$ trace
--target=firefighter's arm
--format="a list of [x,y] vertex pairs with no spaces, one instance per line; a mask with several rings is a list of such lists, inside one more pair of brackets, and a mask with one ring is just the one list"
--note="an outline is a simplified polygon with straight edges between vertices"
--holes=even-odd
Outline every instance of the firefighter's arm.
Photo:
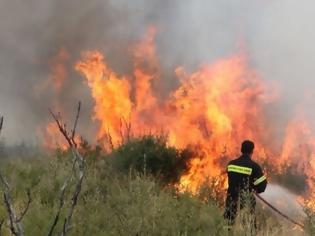
[[260,166],[258,165],[257,165],[253,172],[253,186],[256,193],[261,193],[265,191],[267,185],[267,181],[266,177],[263,172]]

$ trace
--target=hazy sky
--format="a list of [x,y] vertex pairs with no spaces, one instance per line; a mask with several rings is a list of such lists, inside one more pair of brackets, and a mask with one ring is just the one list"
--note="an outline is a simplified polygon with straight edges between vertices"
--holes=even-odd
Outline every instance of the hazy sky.
[[[99,49],[105,53],[111,66],[122,73],[128,71],[130,64],[126,53],[129,45],[140,38],[148,26],[155,25],[158,29],[157,41],[158,51],[164,70],[171,72],[179,64],[194,70],[200,63],[209,62],[238,52],[240,45],[244,46],[253,65],[264,79],[277,82],[283,94],[282,99],[284,104],[294,107],[295,103],[304,100],[307,94],[312,94],[315,83],[314,77],[315,47],[314,13],[315,1],[308,0],[159,0],[39,0],[0,0],[0,113],[6,116],[6,126],[3,134],[8,142],[18,142],[22,140],[35,140],[37,126],[49,118],[47,109],[51,104],[55,93],[52,88],[42,93],[34,94],[34,87],[47,79],[51,73],[50,68],[51,62],[61,48],[65,48],[71,57],[65,62],[66,68],[72,68],[73,63],[79,58],[80,52],[89,49]],[[92,126],[88,123],[92,102],[89,96],[89,92],[79,75],[70,69],[67,91],[60,94],[57,98],[65,103],[66,108],[72,108],[78,99],[83,99],[85,106],[84,126],[92,130]]]

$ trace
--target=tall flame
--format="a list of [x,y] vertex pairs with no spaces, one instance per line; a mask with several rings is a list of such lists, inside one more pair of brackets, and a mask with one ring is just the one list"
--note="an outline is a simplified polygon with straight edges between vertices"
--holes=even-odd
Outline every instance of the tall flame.
[[[94,119],[100,123],[98,134],[99,139],[106,139],[109,133],[114,143],[120,143],[122,119],[127,120],[132,126],[134,135],[139,135],[146,130],[157,132],[162,129],[168,131],[170,145],[174,145],[179,148],[183,148],[189,145],[193,145],[197,151],[195,159],[190,163],[191,167],[189,173],[182,178],[182,183],[194,191],[206,178],[219,175],[222,171],[222,156],[237,156],[239,144],[245,138],[255,139],[259,156],[265,158],[265,141],[268,137],[266,131],[268,127],[265,119],[265,106],[273,101],[273,96],[267,92],[267,88],[255,71],[249,68],[245,55],[241,53],[218,61],[212,64],[206,64],[201,66],[198,71],[191,73],[186,72],[184,68],[178,67],[175,72],[180,83],[177,89],[169,94],[168,99],[163,100],[159,99],[157,93],[154,89],[154,83],[159,83],[159,65],[154,41],[155,29],[151,27],[143,39],[132,50],[134,61],[134,76],[120,76],[109,68],[104,57],[100,52],[92,51],[83,53],[83,60],[76,63],[76,69],[83,74],[95,100]],[[135,94],[134,99],[131,94]]]
[[[34,91],[37,95],[44,93],[51,92],[55,94],[53,101],[50,105],[60,112],[62,111],[62,103],[59,97],[61,93],[65,83],[68,76],[68,72],[67,68],[65,64],[67,63],[70,58],[70,56],[68,52],[65,48],[61,48],[51,61],[49,66],[51,73],[47,80],[35,86]],[[47,124],[40,125],[37,131],[38,136],[43,140],[43,146],[48,149],[54,149],[57,147],[63,149],[67,149],[67,144],[64,138],[60,133],[57,126],[53,120]]]
[[241,52],[208,64],[203,64],[194,72],[188,72],[184,67],[179,67],[174,71],[179,81],[176,89],[170,92],[167,98],[162,99],[158,89],[161,82],[161,74],[155,41],[156,29],[151,26],[140,42],[130,49],[134,72],[127,76],[121,75],[109,67],[105,56],[99,51],[87,51],[82,54],[82,59],[76,63],[75,69],[84,76],[86,85],[90,88],[94,104],[93,120],[99,125],[97,137],[106,146],[109,140],[113,145],[118,145],[127,131],[136,136],[148,131],[158,133],[162,130],[167,131],[170,144],[182,149],[188,146],[194,149],[195,157],[189,163],[189,171],[181,179],[181,186],[194,192],[207,178],[221,176],[229,159],[238,156],[240,143],[245,139],[253,139],[256,145],[255,158],[273,165],[280,171],[283,164],[299,166],[297,171],[306,174],[310,194],[314,194],[315,152],[315,138],[305,118],[295,119],[288,123],[283,140],[273,142],[275,138],[279,139],[276,124],[268,114],[269,105],[275,104],[277,96],[276,90],[261,79],[258,73],[250,67],[246,54]]

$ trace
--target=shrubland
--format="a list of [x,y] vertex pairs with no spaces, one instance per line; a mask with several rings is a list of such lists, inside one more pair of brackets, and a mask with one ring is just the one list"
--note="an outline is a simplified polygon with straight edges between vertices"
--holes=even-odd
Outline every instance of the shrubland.
[[[314,235],[314,214],[309,211],[305,224],[307,228],[304,233],[281,221],[267,210],[259,206],[257,210],[257,231],[253,233],[252,220],[246,209],[240,213],[236,224],[230,232],[223,217],[223,200],[224,194],[213,185],[209,184],[202,186],[197,194],[192,195],[188,192],[179,192],[176,187],[180,176],[187,171],[187,161],[191,156],[191,152],[187,150],[178,150],[173,147],[169,147],[163,137],[146,136],[138,138],[133,138],[110,152],[105,152],[99,147],[92,147],[87,144],[81,146],[80,150],[86,161],[86,173],[77,204],[75,208],[69,235],[205,235],[273,235]],[[28,210],[22,222],[26,235],[47,235],[59,205],[60,190],[72,167],[72,156],[70,151],[57,150],[53,153],[36,152],[32,155],[27,157],[11,157],[7,155],[1,158],[0,168],[9,183],[14,206],[17,212],[21,212],[27,201],[26,190],[30,188],[32,201]],[[59,235],[62,231],[62,227],[66,212],[71,207],[71,194],[75,186],[75,182],[70,182],[69,187],[65,193],[65,202],[54,234]],[[0,219],[3,223],[1,230],[1,235],[10,235],[8,216],[3,200],[0,200]]]

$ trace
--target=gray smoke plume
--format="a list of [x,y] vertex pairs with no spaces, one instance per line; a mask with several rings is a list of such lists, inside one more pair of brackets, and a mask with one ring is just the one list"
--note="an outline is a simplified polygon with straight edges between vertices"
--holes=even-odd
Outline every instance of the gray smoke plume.
[[315,19],[313,12],[315,2],[308,0],[277,0],[273,1],[251,0],[186,0],[92,0],[86,1],[66,0],[0,0],[0,114],[4,115],[7,120],[3,135],[11,143],[23,141],[36,142],[36,126],[50,119],[46,108],[53,105],[53,100],[56,95],[52,85],[48,86],[44,92],[35,93],[34,88],[48,79],[51,74],[50,64],[62,47],[69,53],[69,59],[64,62],[69,74],[64,89],[57,97],[67,111],[75,110],[75,104],[79,99],[83,101],[84,107],[81,127],[85,130],[94,130],[90,120],[92,102],[88,89],[83,83],[83,79],[73,69],[74,63],[79,59],[81,50],[98,49],[105,53],[108,63],[118,72],[123,74],[130,71],[130,59],[127,54],[129,46],[140,38],[150,24],[158,28],[157,46],[165,83],[174,84],[172,80],[174,68],[180,64],[193,71],[201,63],[212,62],[219,58],[231,55],[245,47],[251,62],[264,79],[277,82],[284,95],[284,111],[295,102],[305,99],[305,92],[311,93],[312,88],[315,83],[312,77],[315,52],[314,42],[315,34],[312,25]]

